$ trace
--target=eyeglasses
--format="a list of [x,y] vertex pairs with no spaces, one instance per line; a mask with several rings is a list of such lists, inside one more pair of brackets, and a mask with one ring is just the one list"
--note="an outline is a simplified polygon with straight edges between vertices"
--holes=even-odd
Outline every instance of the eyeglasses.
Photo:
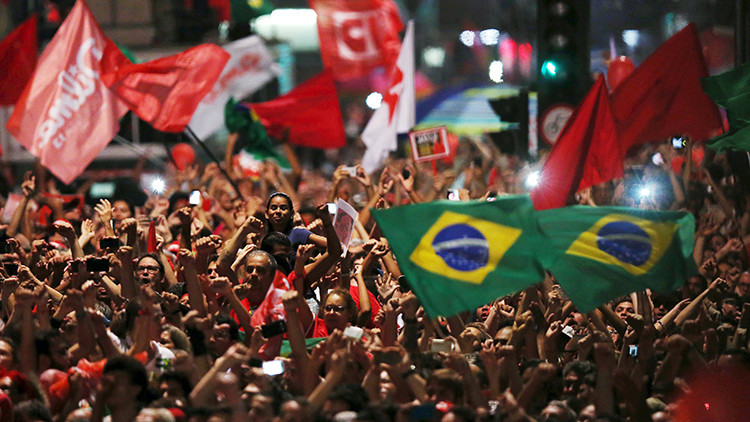
[[324,308],[325,312],[330,312],[341,313],[348,308],[346,306],[329,304],[331,305],[326,305]]
[[137,266],[136,272],[142,272],[147,271],[152,273],[156,273],[160,271],[160,268],[157,266],[139,266],[138,268]]

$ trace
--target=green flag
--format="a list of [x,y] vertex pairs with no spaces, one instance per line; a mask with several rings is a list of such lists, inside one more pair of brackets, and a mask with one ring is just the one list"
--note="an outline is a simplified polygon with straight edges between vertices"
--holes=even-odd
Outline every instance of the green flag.
[[400,267],[430,317],[440,315],[448,316],[483,305],[499,297],[516,292],[541,281],[545,275],[541,261],[550,251],[545,247],[536,223],[533,206],[528,196],[508,196],[490,202],[482,201],[466,202],[442,201],[383,209],[373,209],[372,213],[397,258]]
[[597,207],[576,206],[537,212],[539,226],[545,239],[545,248],[557,250],[557,258],[549,264],[549,269],[581,312],[587,312],[616,297],[649,288],[656,291],[671,291],[681,286],[687,276],[696,270],[692,256],[695,219],[690,213],[650,211],[621,207]]
[[729,131],[709,141],[708,147],[718,151],[732,150],[743,151],[750,151],[750,111],[750,63],[746,63],[722,74],[705,78],[701,80],[704,92],[718,105],[725,109],[729,125]]
[[242,107],[238,107],[237,101],[230,97],[225,106],[225,125],[230,133],[239,133],[239,144],[242,148],[239,159],[242,168],[255,166],[254,161],[259,164],[266,159],[271,159],[277,162],[281,168],[290,169],[291,166],[287,159],[276,151],[270,140],[264,127],[252,111],[248,111]]

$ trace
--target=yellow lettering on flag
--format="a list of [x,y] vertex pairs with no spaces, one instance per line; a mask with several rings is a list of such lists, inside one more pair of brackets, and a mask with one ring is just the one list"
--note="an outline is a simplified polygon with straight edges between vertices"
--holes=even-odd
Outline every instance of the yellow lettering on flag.
[[610,214],[597,221],[591,228],[583,232],[571,245],[565,253],[621,267],[631,274],[637,276],[647,273],[661,258],[669,247],[678,226],[675,222],[660,222],[647,220],[623,214]]
[[495,269],[498,263],[522,233],[520,229],[499,224],[460,213],[445,211],[422,238],[410,256],[410,260],[423,269],[458,281],[481,284],[487,275]]

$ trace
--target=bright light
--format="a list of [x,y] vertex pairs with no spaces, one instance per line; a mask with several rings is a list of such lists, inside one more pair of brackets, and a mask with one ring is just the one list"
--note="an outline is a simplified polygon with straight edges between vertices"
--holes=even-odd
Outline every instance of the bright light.
[[489,76],[492,81],[496,83],[500,83],[503,82],[503,62],[495,60],[491,63],[489,67]]
[[166,183],[164,179],[160,177],[157,177],[152,181],[151,186],[151,190],[156,194],[160,194],[164,193],[166,187]]
[[487,29],[481,31],[479,35],[481,43],[485,45],[497,45],[500,37],[500,31],[496,29]]
[[540,181],[541,175],[539,171],[533,171],[527,175],[525,182],[525,186],[529,189],[531,189],[539,185]]
[[423,51],[423,58],[426,65],[432,67],[439,67],[443,66],[445,58],[445,50],[441,47],[426,47]]
[[557,68],[554,62],[550,61],[546,61],[543,66],[543,72],[552,77],[556,76],[557,72]]
[[475,41],[476,36],[475,32],[467,30],[466,30],[462,32],[461,33],[459,37],[460,41],[465,45],[469,47],[473,46]]
[[651,197],[653,193],[653,188],[649,185],[643,185],[638,191],[638,197],[641,199],[647,199]]
[[377,109],[381,106],[383,97],[380,93],[376,92],[372,92],[372,93],[368,95],[365,101],[367,106],[373,110]]
[[622,33],[622,38],[626,45],[631,48],[635,48],[638,44],[640,36],[640,30],[624,30]]

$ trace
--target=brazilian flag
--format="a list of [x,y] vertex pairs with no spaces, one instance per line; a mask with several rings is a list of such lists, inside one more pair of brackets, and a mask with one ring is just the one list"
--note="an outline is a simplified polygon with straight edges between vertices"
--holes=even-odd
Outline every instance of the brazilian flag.
[[492,202],[481,201],[469,202],[442,201],[385,209],[373,209],[372,213],[396,256],[400,267],[430,317],[439,315],[448,316],[483,305],[499,297],[519,291],[542,280],[544,276],[543,261],[552,259],[538,228],[532,203],[528,196],[507,196]]
[[698,271],[692,258],[694,227],[695,223],[692,214],[685,212],[673,212],[651,211],[622,207],[600,207],[574,206],[537,212],[538,223],[544,237],[546,247],[557,250],[556,259],[548,264],[549,269],[581,312],[587,312],[610,300],[629,293],[649,288],[656,291],[669,291],[680,287],[687,277]]

